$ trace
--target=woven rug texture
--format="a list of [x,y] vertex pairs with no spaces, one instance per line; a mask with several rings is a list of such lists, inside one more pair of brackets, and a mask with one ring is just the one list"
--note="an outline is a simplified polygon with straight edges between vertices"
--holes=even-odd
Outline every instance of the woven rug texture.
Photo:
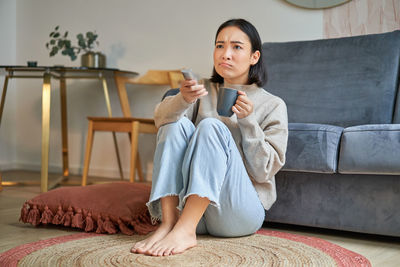
[[254,235],[236,238],[219,238],[208,236],[198,236],[198,245],[181,254],[164,257],[155,257],[130,253],[130,249],[134,243],[145,238],[145,236],[105,235],[82,233],[59,237],[22,245],[0,254],[0,266],[125,266],[247,266],[305,266],[309,267],[318,266],[371,266],[370,262],[363,256],[321,239],[285,233],[276,231],[260,230]]

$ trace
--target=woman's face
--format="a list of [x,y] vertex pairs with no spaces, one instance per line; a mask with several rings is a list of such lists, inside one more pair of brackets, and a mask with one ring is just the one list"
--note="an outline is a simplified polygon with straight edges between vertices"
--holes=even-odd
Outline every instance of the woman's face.
[[233,26],[228,26],[220,31],[216,39],[214,51],[214,68],[219,75],[224,78],[224,82],[232,84],[248,84],[248,75],[250,66],[256,64],[260,56],[260,52],[256,50],[253,54],[250,41],[247,35],[237,27]]

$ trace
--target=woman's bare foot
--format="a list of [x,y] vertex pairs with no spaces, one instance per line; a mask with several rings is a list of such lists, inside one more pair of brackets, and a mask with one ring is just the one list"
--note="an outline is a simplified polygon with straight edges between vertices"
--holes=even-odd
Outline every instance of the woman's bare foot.
[[158,241],[162,240],[173,228],[174,224],[172,223],[161,223],[157,230],[153,233],[147,238],[134,244],[134,245],[131,249],[131,253],[147,254],[148,250]]
[[182,252],[197,245],[196,235],[195,231],[188,231],[182,227],[174,227],[173,230],[168,233],[162,240],[155,242],[153,246],[150,248],[146,254],[154,256],[165,256],[182,253]]

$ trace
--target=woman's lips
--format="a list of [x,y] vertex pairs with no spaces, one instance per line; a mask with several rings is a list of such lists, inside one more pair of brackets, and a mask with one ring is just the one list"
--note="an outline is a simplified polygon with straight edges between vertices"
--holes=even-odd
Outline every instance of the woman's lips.
[[220,63],[219,66],[224,67],[232,68],[231,67],[233,66],[231,64],[225,63]]

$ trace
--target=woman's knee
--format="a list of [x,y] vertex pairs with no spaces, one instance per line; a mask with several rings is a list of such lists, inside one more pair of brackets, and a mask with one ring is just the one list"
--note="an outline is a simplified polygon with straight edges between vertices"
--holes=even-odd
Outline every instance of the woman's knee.
[[217,133],[227,135],[231,135],[230,131],[229,130],[225,124],[219,120],[215,118],[207,118],[205,119],[204,119],[198,124],[197,129],[198,134],[202,135],[204,134],[209,135],[213,133]]
[[221,127],[225,126],[225,124],[219,120],[215,118],[206,118],[202,120],[201,120],[197,127],[198,128],[209,128],[217,126],[219,127],[223,126]]
[[189,140],[193,134],[195,127],[191,121],[185,117],[182,118],[178,120],[178,121],[166,124],[160,127],[158,131],[158,139],[159,141],[164,140],[168,137],[184,137]]

